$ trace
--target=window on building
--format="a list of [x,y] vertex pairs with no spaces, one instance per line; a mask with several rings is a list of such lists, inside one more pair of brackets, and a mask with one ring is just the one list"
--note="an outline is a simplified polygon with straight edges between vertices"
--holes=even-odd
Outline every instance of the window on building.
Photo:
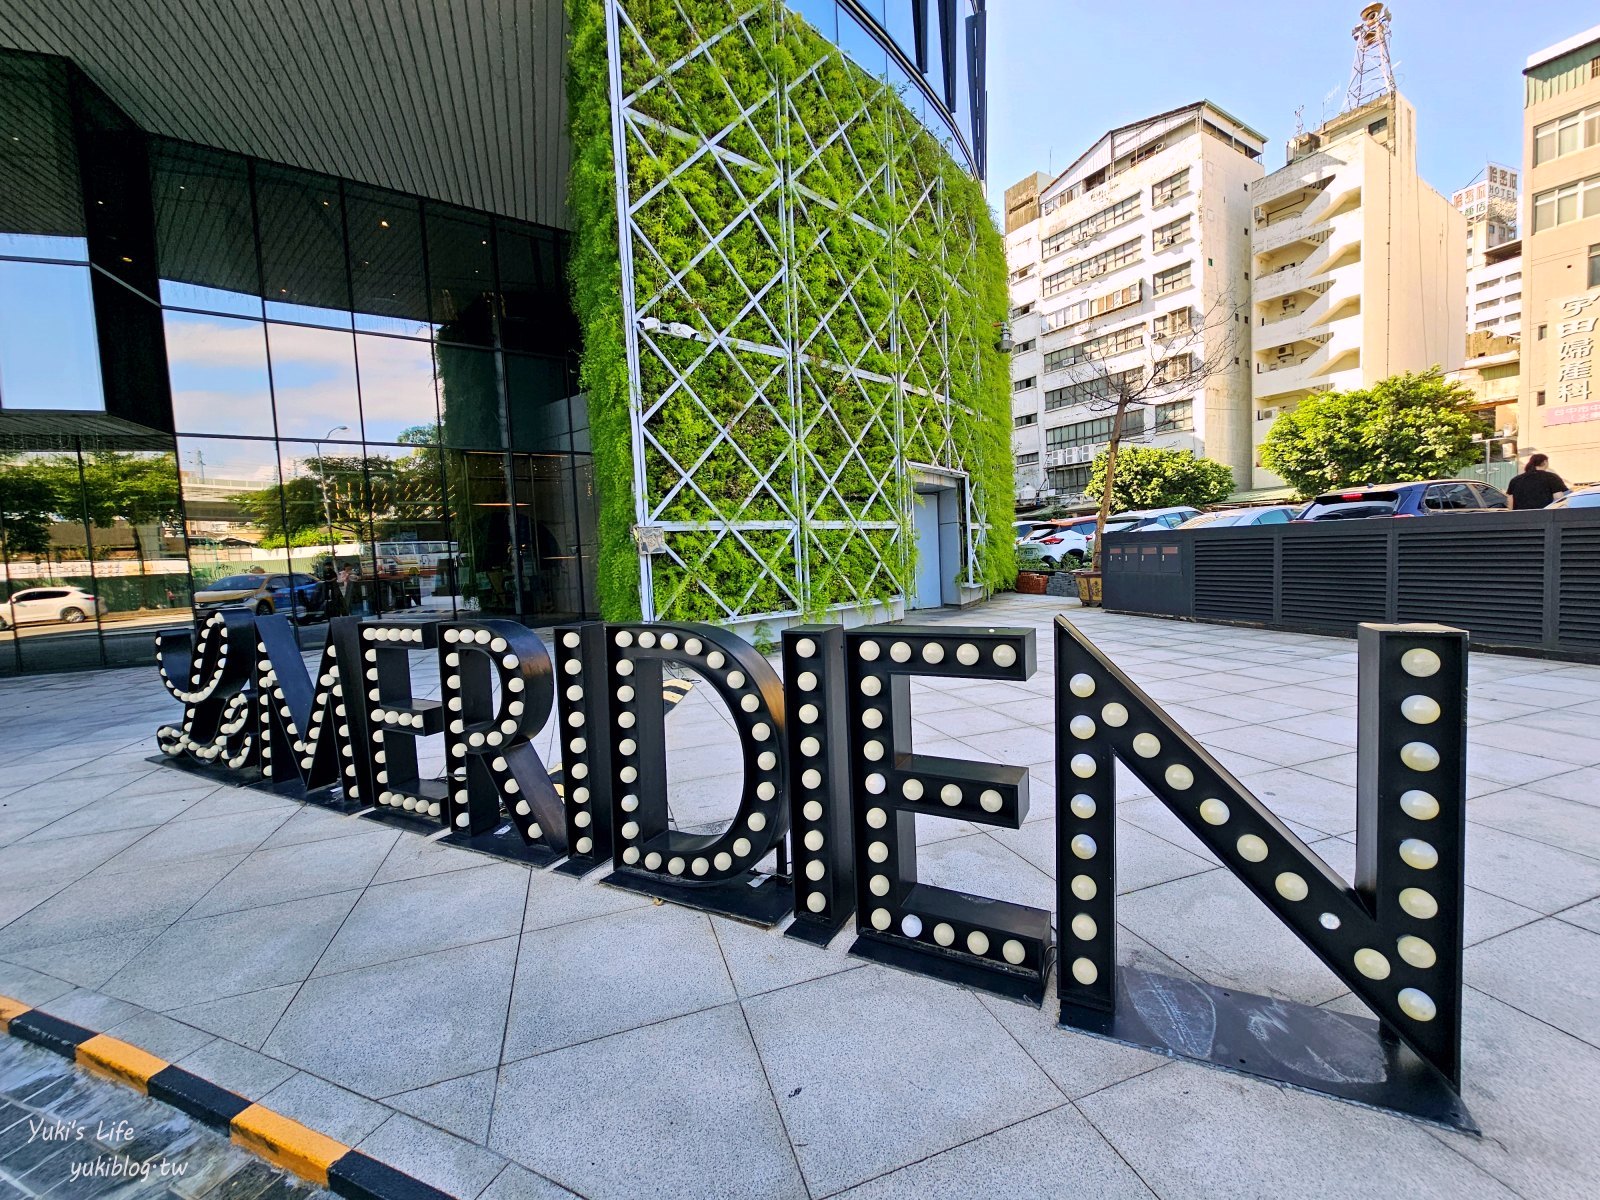
[[1190,238],[1190,217],[1186,215],[1153,230],[1152,241],[1154,249],[1158,250],[1175,245]]
[[1066,407],[1110,399],[1136,390],[1143,381],[1144,367],[1137,367],[1128,370],[1110,373],[1084,382],[1072,384],[1046,392],[1045,401],[1046,412]]
[[[1115,418],[1114,414],[1064,425],[1046,430],[1046,448],[1052,450],[1097,445],[1109,442]],[[1145,411],[1141,408],[1130,408],[1123,416],[1122,437],[1135,437],[1143,434],[1145,427]]]
[[1014,428],[1019,429],[1029,427],[1037,424],[1038,416],[1035,412],[1016,416],[1013,418]]
[[1164,381],[1170,384],[1191,377],[1199,371],[1199,360],[1193,352],[1171,356],[1162,360],[1155,365],[1153,376],[1157,381]]
[[1027,264],[1022,267],[1012,272],[1010,277],[1013,282],[1023,280],[1032,273],[1034,269],[1034,264]]
[[1536,406],[1544,406],[1546,403],[1546,393],[1543,389],[1536,392],[1535,402],[1536,400]]
[[1159,207],[1172,201],[1188,192],[1189,169],[1185,168],[1152,185],[1152,207]]
[[1192,310],[1186,307],[1154,316],[1152,323],[1152,333],[1154,338],[1159,339],[1170,338],[1185,335],[1193,331]]
[[1520,271],[1507,274],[1502,281],[1507,283],[1520,281],[1521,275]]
[[1156,273],[1153,278],[1153,295],[1160,296],[1171,293],[1189,286],[1191,282],[1192,263],[1186,262],[1170,269]]
[[1034,308],[1034,302],[1030,301],[1014,306],[1011,310],[1012,317],[1017,317],[1032,312]]
[[1192,432],[1194,428],[1193,400],[1183,400],[1162,405],[1156,408],[1154,433]]
[[1600,104],[1591,106],[1545,122],[1534,128],[1534,165],[1539,165],[1556,158],[1600,145]]
[[1044,370],[1049,371],[1056,370],[1089,360],[1101,360],[1140,349],[1144,343],[1142,323],[1107,332],[1099,336],[1047,353],[1044,357]]
[[1047,258],[1093,238],[1100,233],[1125,223],[1138,215],[1140,198],[1137,193],[1041,239],[1041,255]]
[[1085,493],[1093,469],[1091,464],[1076,465],[1048,468],[1047,477],[1049,487],[1058,493],[1073,495]]
[[1589,247],[1587,262],[1587,286],[1591,288],[1600,287],[1600,244],[1596,244]]
[[1028,339],[1024,341],[1014,343],[1012,349],[1013,354],[1022,353],[1034,349],[1036,344],[1035,339]]
[[1596,175],[1536,194],[1533,201],[1533,232],[1537,233],[1585,218],[1600,216],[1600,175]]
[[1138,260],[1140,256],[1140,239],[1136,238],[1047,276],[1043,279],[1043,291],[1045,296],[1054,295],[1071,287]]
[[1033,466],[1038,464],[1040,456],[1038,452],[1031,452],[1033,453],[1020,454],[1016,456],[1016,464],[1019,466]]
[[1037,381],[1035,377],[1029,377],[1021,379],[1014,380],[1012,386],[1014,392],[1020,392],[1034,387]]
[[1143,280],[1136,280],[1126,287],[1115,289],[1103,295],[1075,303],[1052,313],[1045,314],[1042,323],[1044,332],[1049,332],[1088,320],[1139,303],[1143,295]]

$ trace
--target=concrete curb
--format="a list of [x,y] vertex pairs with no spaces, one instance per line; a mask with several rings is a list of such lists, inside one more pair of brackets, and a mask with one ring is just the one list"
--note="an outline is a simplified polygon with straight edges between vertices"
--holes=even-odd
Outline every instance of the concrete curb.
[[69,1059],[85,1069],[135,1089],[176,1108],[200,1122],[228,1134],[231,1141],[268,1162],[351,1200],[453,1200],[445,1193],[291,1119],[214,1084],[129,1043],[58,1018],[0,994],[0,1031],[40,1046]]

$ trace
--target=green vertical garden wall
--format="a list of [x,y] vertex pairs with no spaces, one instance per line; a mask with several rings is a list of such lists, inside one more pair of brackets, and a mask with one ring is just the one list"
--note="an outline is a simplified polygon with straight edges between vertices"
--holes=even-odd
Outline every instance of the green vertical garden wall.
[[[638,616],[642,600],[657,619],[733,622],[888,605],[907,594],[916,562],[910,524],[913,465],[929,466],[967,478],[959,581],[990,590],[1013,576],[1008,370],[997,343],[1007,307],[1003,250],[980,188],[887,85],[860,69],[777,0],[570,0],[573,288],[584,337],[582,380],[588,399],[601,511],[600,606],[609,620]],[[661,528],[666,552],[651,557],[643,589],[634,526]]]

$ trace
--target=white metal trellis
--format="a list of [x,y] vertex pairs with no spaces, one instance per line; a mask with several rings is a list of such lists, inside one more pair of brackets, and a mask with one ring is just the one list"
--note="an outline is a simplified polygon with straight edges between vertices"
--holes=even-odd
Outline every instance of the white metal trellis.
[[[936,171],[902,197],[900,176],[914,138],[927,136],[907,113],[876,102],[885,86],[852,66],[847,96],[826,89],[818,61],[792,79],[769,78],[743,98],[717,73],[735,116],[716,131],[702,132],[677,86],[677,75],[734,38],[758,50],[761,38],[788,36],[783,0],[729,0],[721,26],[665,63],[633,12],[635,0],[605,0],[609,75],[636,522],[666,530],[664,561],[690,577],[728,621],[788,618],[810,608],[816,567],[835,563],[852,538],[870,550],[874,563],[866,579],[849,580],[856,606],[884,601],[881,579],[904,580],[914,548],[906,535],[912,502],[908,458],[915,443],[932,466],[970,480],[969,445],[957,443],[952,373],[980,369],[977,346],[959,363],[945,296],[965,295],[976,249],[968,238],[957,263],[951,256],[953,219]],[[908,253],[899,229],[881,229],[856,211],[878,191],[909,203],[905,218],[928,223],[939,249],[940,298],[903,291],[894,263]],[[712,534],[704,555],[731,539],[759,566],[754,582],[739,596],[721,596],[674,545],[673,534]],[[702,240],[684,262],[653,243],[639,217],[654,204],[677,202],[689,212]],[[685,397],[712,432],[690,461],[678,462],[653,427],[675,397]],[[744,301],[718,329],[689,294],[688,279],[706,266],[737,282]],[[690,170],[709,163],[733,214],[711,229],[679,189]],[[856,174],[842,207],[806,185],[805,178],[837,145]],[[742,230],[751,230],[774,255],[775,269],[767,279],[746,280],[723,246]],[[755,482],[737,499],[710,495],[697,477],[730,453]],[[741,422],[770,419],[789,439],[785,453],[758,463],[740,441]],[[828,238],[843,210],[848,234],[872,249],[854,273],[844,268]],[[883,161],[868,169],[851,138],[851,132],[882,114]],[[970,585],[982,536],[972,487],[965,487],[964,568]],[[795,263],[820,255],[840,286],[827,297],[813,297]],[[646,620],[663,617],[650,555],[640,555],[641,604]],[[889,437],[896,451],[892,471],[874,474],[863,445],[874,436]],[[829,118],[825,128],[806,128],[795,98],[802,88],[825,103]],[[775,533],[792,556],[792,569],[775,570],[754,542]],[[877,326],[862,306],[862,287],[886,289],[891,311]],[[830,389],[849,388],[865,417],[850,430]],[[768,583],[792,603],[785,609],[749,612],[753,597]],[[854,466],[871,482],[867,495],[850,497],[840,483]],[[680,142],[689,152],[670,165],[657,153],[652,137]],[[657,395],[645,395],[643,366],[656,363],[668,381]],[[650,75],[627,89],[624,53],[637,54]],[[812,441],[835,430],[845,449],[826,462]],[[687,494],[704,510],[691,521],[665,518]],[[731,403],[706,391],[713,371],[741,393]],[[633,196],[634,169],[648,162],[657,178],[640,196]],[[892,374],[871,370],[864,361],[875,352],[895,364]],[[760,148],[755,160],[728,144],[737,134]],[[676,0],[676,33],[696,27]],[[852,353],[838,336],[848,324],[861,342]],[[916,398],[917,412],[908,427],[906,398]],[[836,550],[821,533],[848,535]],[[652,283],[645,286],[639,263],[649,264]],[[764,213],[776,201],[776,230]],[[663,99],[679,120],[663,119]],[[665,465],[653,479],[651,461]]]

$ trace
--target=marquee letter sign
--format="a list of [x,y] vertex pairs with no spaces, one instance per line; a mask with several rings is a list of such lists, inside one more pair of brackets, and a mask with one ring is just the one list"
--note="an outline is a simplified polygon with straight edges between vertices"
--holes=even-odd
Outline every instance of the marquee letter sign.
[[[919,816],[1018,829],[1029,811],[1026,768],[918,754],[912,736],[912,677],[1026,681],[1036,670],[1034,631],[933,625],[798,625],[782,632],[782,678],[751,645],[716,626],[582,623],[557,628],[553,656],[536,633],[510,620],[333,620],[313,675],[286,619],[226,610],[156,637],[162,682],[184,708],[182,720],[157,731],[163,758],[196,769],[223,768],[369,818],[441,826],[453,843],[578,875],[609,867],[604,883],[769,927],[792,915],[788,935],[825,946],[855,914],[854,955],[1038,1004],[1056,966],[1061,1025],[1461,1129],[1475,1128],[1460,1099],[1466,633],[1435,625],[1360,627],[1357,876],[1347,884],[1063,617],[1055,622],[1057,913],[920,881],[915,830]],[[1117,961],[1115,767],[1120,760],[1377,1016],[1376,1021],[1124,967]],[[726,827],[685,831],[672,824],[666,716],[689,685],[665,677],[669,667],[701,677],[726,708],[743,771],[738,809]],[[553,722],[561,783],[554,783],[531,739]],[[440,700],[425,700],[411,672],[430,657],[438,662]],[[441,737],[443,769],[424,771],[418,742]]]
[[[1465,633],[1438,626],[1360,626],[1357,872],[1352,888],[1064,618],[1057,618],[1057,886],[1062,935],[1059,980],[1062,1024],[1360,1101],[1392,1107],[1456,1127],[1470,1123],[1459,1100],[1465,753]],[[1121,761],[1377,1016],[1386,1035],[1361,1018],[1150,974],[1116,965],[1115,759]]]
[[920,883],[916,872],[916,818],[918,814],[1017,829],[1028,811],[1028,770],[914,753],[912,746],[910,684],[912,675],[1027,680],[1037,665],[1033,630],[979,630],[909,626],[856,629],[847,633],[852,797],[859,936],[852,953],[1040,1003],[1044,993],[1044,974],[1052,945],[1050,913],[1042,910]]

